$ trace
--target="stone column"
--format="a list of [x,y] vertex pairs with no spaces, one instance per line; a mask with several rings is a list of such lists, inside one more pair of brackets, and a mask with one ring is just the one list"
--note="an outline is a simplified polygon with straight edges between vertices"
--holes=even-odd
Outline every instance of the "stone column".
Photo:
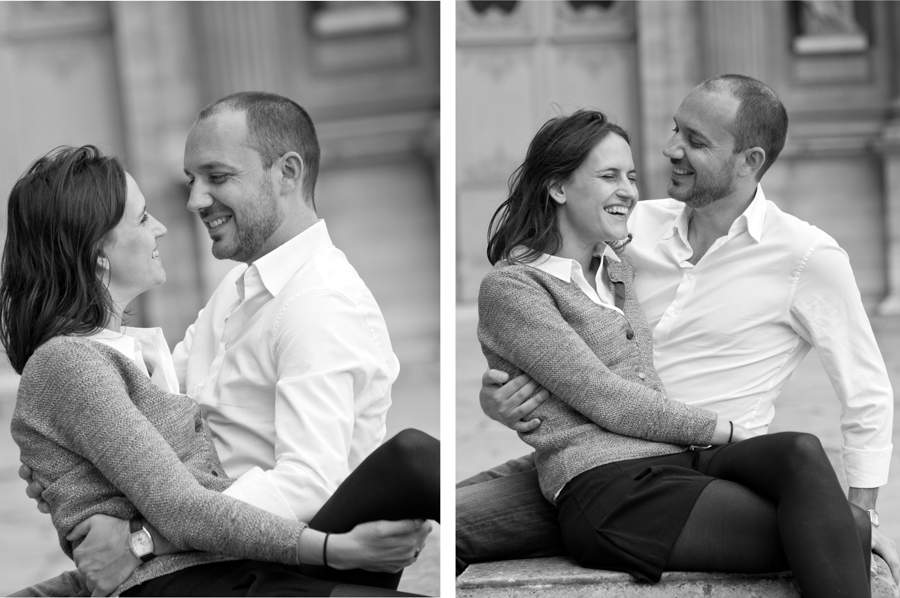
[[[900,92],[892,101],[889,120],[877,145],[877,149],[882,156],[884,172],[884,186],[886,238],[887,296],[879,305],[877,311],[881,315],[900,316]],[[895,47],[890,54],[894,90],[900,90],[900,59],[896,56],[899,48]],[[892,30],[896,31],[900,26],[900,6],[889,2],[890,18],[893,24]],[[896,44],[900,44],[895,40],[891,40]]]
[[187,3],[167,2],[112,2],[117,62],[126,144],[126,168],[136,179],[148,203],[148,210],[167,227],[168,233],[160,242],[161,256],[167,272],[167,282],[164,289],[154,289],[141,296],[132,322],[135,326],[147,323],[162,327],[169,342],[173,345],[181,339],[204,302],[199,254],[209,248],[199,245],[195,229],[197,218],[186,211],[187,191],[182,170],[184,143],[195,115],[201,107],[197,77],[199,66],[192,43],[191,22]]
[[700,8],[697,2],[686,0],[636,2],[636,9],[641,100],[642,163],[643,167],[641,194],[644,198],[665,198],[670,168],[662,153],[671,134],[673,116],[683,98],[701,79],[702,50],[699,29]]

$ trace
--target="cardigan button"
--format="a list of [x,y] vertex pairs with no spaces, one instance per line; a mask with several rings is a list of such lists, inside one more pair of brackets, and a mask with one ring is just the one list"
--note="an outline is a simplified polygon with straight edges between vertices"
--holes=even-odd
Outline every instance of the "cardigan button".
[[634,334],[633,330],[629,329],[626,333],[626,337],[628,340],[632,340],[634,338]]
[[645,380],[646,378],[646,374],[642,372],[638,374],[638,376],[641,380]]
[[211,472],[214,477],[218,477],[219,475],[217,471],[213,470]]

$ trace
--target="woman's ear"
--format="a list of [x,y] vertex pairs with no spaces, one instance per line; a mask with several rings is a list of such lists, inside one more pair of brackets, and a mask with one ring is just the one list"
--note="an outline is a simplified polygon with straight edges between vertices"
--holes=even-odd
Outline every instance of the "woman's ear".
[[109,261],[105,256],[101,255],[100,254],[97,258],[97,263],[99,267],[105,270],[109,270],[110,264],[109,265]]
[[552,181],[549,187],[549,193],[552,199],[558,203],[563,204],[566,202],[566,198],[564,189],[563,184],[559,181]]

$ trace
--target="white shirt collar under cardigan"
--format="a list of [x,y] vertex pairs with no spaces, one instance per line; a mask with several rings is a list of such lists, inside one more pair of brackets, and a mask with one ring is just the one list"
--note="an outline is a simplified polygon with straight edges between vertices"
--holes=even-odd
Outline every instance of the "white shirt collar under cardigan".
[[[138,368],[150,377],[155,384],[164,390],[174,393],[180,393],[178,381],[171,354],[161,328],[149,328],[123,327],[121,332],[103,329],[84,337],[113,348],[135,363]],[[147,362],[153,365],[148,369]],[[150,369],[154,370],[151,375]]]
[[[575,260],[542,253],[538,258],[525,264],[547,273],[567,283],[574,281],[591,301],[604,307],[612,309],[622,313],[620,309],[615,306],[614,298],[609,288],[610,282],[606,270],[606,259],[617,262],[621,261],[612,248],[604,242],[602,251],[595,251],[594,256],[600,258],[601,262],[598,268],[595,280],[596,290],[589,284],[579,262]],[[526,251],[525,247],[520,246],[513,249],[511,253],[513,257]]]

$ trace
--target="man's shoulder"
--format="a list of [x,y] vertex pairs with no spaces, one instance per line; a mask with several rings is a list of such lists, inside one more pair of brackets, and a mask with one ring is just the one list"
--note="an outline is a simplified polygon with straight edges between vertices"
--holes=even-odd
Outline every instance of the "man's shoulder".
[[341,250],[333,245],[319,250],[289,279],[283,290],[279,293],[279,297],[291,297],[301,293],[315,292],[340,294],[355,302],[359,301],[362,297],[371,293],[363,279]]
[[763,241],[778,241],[792,246],[801,251],[807,251],[814,246],[819,246],[824,244],[838,246],[834,238],[818,227],[796,216],[783,211],[772,200],[767,200],[765,220],[763,231]]

